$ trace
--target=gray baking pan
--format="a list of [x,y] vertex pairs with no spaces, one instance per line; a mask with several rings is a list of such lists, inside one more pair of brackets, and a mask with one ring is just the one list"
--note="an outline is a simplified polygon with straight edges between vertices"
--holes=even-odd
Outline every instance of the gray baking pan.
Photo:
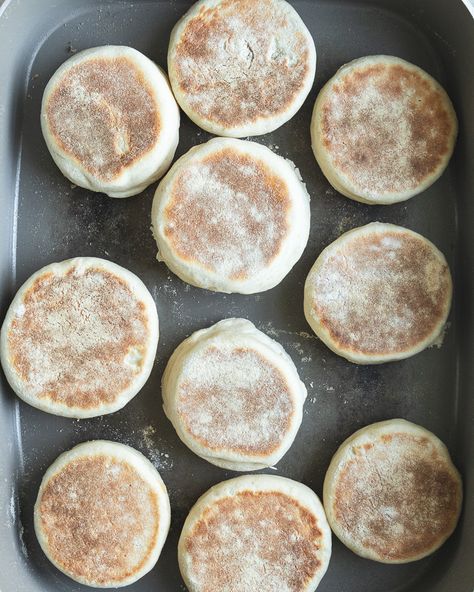
[[[276,474],[302,481],[321,495],[324,474],[332,454],[344,438],[363,425],[398,416],[424,425],[446,442],[464,478],[465,496],[463,516],[454,535],[435,556],[404,566],[387,566],[359,558],[336,541],[329,569],[319,588],[320,592],[472,592],[474,581],[474,433],[473,410],[474,374],[474,233],[474,76],[474,22],[462,0],[294,1],[296,8],[315,37],[319,64],[314,88],[300,112],[277,132],[255,139],[297,163],[311,195],[312,224],[309,245],[300,261],[280,285],[265,293],[249,296],[216,294],[187,286],[155,260],[156,249],[149,227],[153,186],[135,198],[115,200],[74,187],[62,176],[49,155],[40,132],[39,113],[43,88],[57,67],[75,51],[103,44],[125,44],[137,48],[165,68],[170,29],[190,4],[182,1],[8,0],[0,6],[0,268],[2,318],[16,289],[30,274],[45,264],[79,255],[105,257],[132,270],[144,280],[156,300],[161,320],[161,336],[155,368],[146,386],[123,410],[108,416],[79,421],[51,416],[18,401],[1,376],[0,410],[0,589],[4,592],[67,592],[87,590],[59,573],[42,554],[33,532],[33,505],[42,474],[60,452],[88,439],[106,438],[130,444],[149,457],[161,473],[171,495],[172,528],[157,567],[129,590],[172,592],[184,590],[176,559],[176,544],[185,516],[198,496],[214,484],[233,475],[196,457],[181,443],[162,411],[159,378],[174,347],[193,331],[230,316],[248,317],[262,330],[282,343],[293,359],[309,391],[302,427],[291,449],[277,467]],[[374,207],[353,202],[337,194],[327,183],[312,156],[309,132],[311,111],[318,90],[341,64],[363,55],[380,53],[398,55],[426,69],[446,87],[460,118],[460,135],[452,162],[443,177],[421,195],[399,205]],[[335,355],[312,336],[303,316],[303,282],[319,251],[344,231],[374,220],[402,224],[427,236],[446,254],[455,277],[455,302],[443,344],[404,361],[373,367],[356,366]],[[209,138],[183,115],[178,155]]]

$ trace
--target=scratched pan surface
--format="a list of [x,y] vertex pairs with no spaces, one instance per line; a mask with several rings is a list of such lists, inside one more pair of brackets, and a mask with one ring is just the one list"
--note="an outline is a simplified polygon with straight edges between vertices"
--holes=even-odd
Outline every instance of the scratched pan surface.
[[[48,263],[79,255],[105,257],[132,270],[144,280],[156,300],[161,320],[161,336],[155,368],[145,388],[122,410],[112,415],[79,421],[51,416],[18,401],[1,376],[0,439],[0,588],[3,592],[78,591],[87,589],[60,574],[43,555],[34,536],[32,517],[34,501],[42,474],[59,453],[84,440],[106,438],[130,444],[145,453],[161,472],[169,490],[172,507],[172,528],[157,567],[129,590],[172,592],[184,590],[176,559],[176,544],[185,516],[196,499],[212,485],[235,474],[210,465],[191,453],[180,441],[161,410],[160,377],[173,348],[191,333],[226,317],[241,316],[251,319],[259,328],[282,343],[292,357],[309,391],[302,426],[291,449],[278,465],[276,474],[302,481],[320,494],[326,467],[337,446],[354,430],[375,421],[399,416],[426,426],[446,442],[465,478],[466,502],[462,522],[451,540],[433,557],[404,566],[386,566],[358,558],[334,539],[334,554],[320,592],[473,591],[473,525],[472,406],[467,395],[473,390],[473,317],[468,303],[473,300],[474,242],[468,231],[474,224],[473,191],[473,91],[474,28],[471,16],[460,0],[447,3],[442,0],[357,2],[307,1],[293,2],[314,36],[318,53],[317,77],[312,91],[300,112],[277,132],[255,139],[297,163],[311,195],[312,224],[309,243],[303,257],[284,281],[270,292],[249,296],[216,294],[187,286],[155,260],[156,248],[149,229],[153,186],[136,198],[115,200],[71,186],[52,162],[40,133],[39,114],[43,88],[57,67],[75,51],[107,43],[132,45],[164,67],[170,30],[190,3],[177,1],[106,2],[87,0],[13,0],[2,5],[0,20],[0,272],[2,317],[16,289],[34,271]],[[316,164],[310,148],[309,127],[311,111],[318,90],[340,65],[356,57],[376,53],[395,54],[417,64],[439,79],[453,99],[460,121],[460,138],[452,164],[440,180],[422,195],[402,204],[386,207],[371,207],[344,199],[329,186]],[[445,253],[454,272],[456,288],[455,304],[443,344],[402,362],[373,367],[355,366],[336,356],[311,335],[302,313],[303,282],[320,250],[346,230],[375,220],[404,225],[424,234]],[[209,137],[183,116],[178,156]]]

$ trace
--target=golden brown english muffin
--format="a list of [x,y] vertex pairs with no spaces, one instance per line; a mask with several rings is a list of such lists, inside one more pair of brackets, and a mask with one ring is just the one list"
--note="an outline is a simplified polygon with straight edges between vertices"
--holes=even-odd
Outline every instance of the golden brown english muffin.
[[323,250],[310,271],[305,284],[304,307],[306,319],[320,339],[332,350],[352,362],[363,364],[375,364],[407,358],[425,349],[437,339],[444,328],[451,307],[452,285],[450,272],[444,256],[429,240],[410,230],[390,224],[373,223],[347,232]]
[[203,495],[193,507],[185,522],[178,546],[178,556],[181,573],[190,592],[254,592],[258,589],[262,592],[313,592],[326,572],[331,554],[331,535],[321,503],[315,493],[303,484],[282,477],[266,475],[246,475],[217,484]]
[[216,135],[236,137],[254,136],[272,131],[287,121],[299,110],[310,90],[315,76],[316,52],[311,35],[296,11],[283,0],[202,0],[193,5],[173,29],[168,52],[168,70],[173,91],[180,106],[197,125]]
[[288,273],[301,256],[308,240],[310,219],[309,196],[294,165],[260,144],[230,138],[214,138],[208,142],[192,148],[175,163],[157,188],[152,209],[153,232],[159,249],[158,257],[184,281],[199,287],[222,292],[253,293],[267,290],[278,284]]
[[356,432],[341,445],[331,461],[324,483],[324,505],[329,523],[333,531],[343,543],[360,556],[385,563],[405,563],[420,559],[432,553],[441,546],[454,530],[461,510],[462,496],[462,485],[460,476],[452,462],[447,448],[434,434],[419,426],[401,419],[394,419],[370,425]]
[[57,568],[77,582],[97,588],[120,587],[133,583],[151,570],[157,561],[168,533],[170,521],[170,507],[166,488],[159,474],[154,467],[142,454],[130,447],[114,442],[97,440],[81,444],[62,454],[50,467],[42,480],[34,511],[35,529],[40,545],[48,558]]
[[291,446],[301,423],[306,390],[290,357],[279,344],[260,331],[247,319],[225,319],[208,328],[195,332],[180,344],[171,357],[163,375],[162,390],[165,411],[183,442],[199,456],[218,466],[232,470],[249,471],[275,465]]
[[153,298],[139,278],[124,268],[103,259],[82,257],[48,265],[32,275],[17,293],[7,313],[1,331],[0,352],[2,365],[9,383],[18,396],[31,405],[53,414],[79,418],[92,417],[113,412],[123,407],[142,388],[149,376],[154,362],[159,333],[158,316]]
[[94,191],[107,193],[110,197],[126,197],[138,194],[164,174],[171,162],[178,142],[179,112],[165,75],[153,62],[136,50],[126,46],[103,46],[79,52],[62,64],[49,81],[43,96],[41,117],[42,131],[50,153],[63,174],[75,184]]
[[418,67],[399,58],[381,55],[357,59],[341,67],[320,92],[315,104],[311,126],[313,152],[324,174],[335,189],[347,197],[370,204],[390,204],[408,199],[429,187],[444,171],[452,154],[457,133],[457,120],[451,101],[442,87],[428,74]]

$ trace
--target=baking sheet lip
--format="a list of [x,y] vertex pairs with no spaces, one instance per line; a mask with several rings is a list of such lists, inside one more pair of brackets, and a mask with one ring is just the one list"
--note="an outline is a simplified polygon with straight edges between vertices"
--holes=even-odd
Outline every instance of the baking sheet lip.
[[[17,156],[17,165],[15,173],[14,184],[13,207],[13,219],[10,250],[10,263],[11,261],[10,281],[12,290],[16,286],[17,278],[17,258],[18,236],[18,224],[19,202],[20,177],[21,173],[21,167],[23,152],[23,129],[21,129],[19,140]],[[31,74],[31,64],[27,74]],[[24,86],[22,90],[26,92],[26,88]],[[20,114],[21,119],[24,114]]]
[[[23,156],[24,132],[23,127],[24,105],[33,64],[42,43],[42,39],[31,55],[26,68],[26,75],[23,79],[18,89],[18,98],[21,99],[16,114],[19,129],[15,153],[15,161],[16,165],[11,184],[12,196],[12,207],[11,214],[13,219],[9,238],[8,255],[9,268],[7,274],[7,280],[10,291],[13,295],[17,281],[17,260],[19,207],[21,172]],[[25,474],[25,461],[23,449],[23,442],[21,432],[21,404],[17,397],[10,393],[11,416],[10,420],[13,432],[12,443],[14,450],[14,454],[17,465],[10,475],[10,498],[5,501],[9,519],[8,524],[9,529],[15,532],[15,543],[18,549],[17,558],[19,558],[23,567],[30,571],[31,569],[22,547],[24,546],[22,531],[21,510],[19,500],[19,485],[21,477]],[[12,0],[0,0],[0,23],[5,22],[3,16],[8,8],[12,4]]]
[[[12,3],[13,0],[0,0],[0,18],[1,18],[3,14],[11,3]],[[0,591],[1,592],[1,589]]]
[[474,1],[472,0],[462,0],[462,2],[466,7],[471,15],[471,16],[474,20]]

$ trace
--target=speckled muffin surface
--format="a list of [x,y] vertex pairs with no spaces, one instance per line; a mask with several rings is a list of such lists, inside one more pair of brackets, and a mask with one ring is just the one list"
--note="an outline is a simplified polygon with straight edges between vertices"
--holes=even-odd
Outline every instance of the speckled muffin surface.
[[284,0],[202,0],[194,5],[177,24],[172,32],[168,55],[168,67],[172,88],[181,107],[196,124],[216,135],[236,137],[259,135],[274,130],[292,117],[301,106],[311,88],[315,76],[316,53],[311,35],[295,10]]
[[47,86],[43,97],[41,119],[43,135],[53,158],[65,176],[78,185],[94,191],[104,192],[113,197],[126,197],[137,194],[163,174],[169,166],[178,142],[179,112],[165,75],[153,62],[136,50],[125,46],[103,46],[82,51],[65,62],[53,75]]
[[290,357],[279,344],[260,331],[247,319],[226,319],[208,328],[196,332],[179,345],[171,357],[163,376],[162,389],[165,413],[170,418],[181,440],[197,454],[215,465],[234,470],[254,470],[271,466],[278,462],[292,444],[302,420],[302,410],[306,395],[306,390]]
[[445,446],[434,434],[419,426],[401,419],[396,419],[370,425],[358,431],[341,445],[331,462],[326,475],[324,486],[324,505],[331,528],[344,544],[363,557],[386,563],[404,563],[420,559],[434,552],[452,533],[457,523],[461,509],[462,497],[462,485],[460,476],[453,464]]
[[153,465],[140,453],[125,445],[108,441],[91,441],[79,445],[59,457],[48,470],[42,481],[35,506],[35,530],[42,549],[53,564],[71,578],[83,584],[99,588],[124,586],[132,583],[149,571],[157,561],[169,529],[170,513],[168,497],[165,486]]
[[164,261],[170,269],[185,281],[199,287],[222,292],[254,293],[272,288],[285,277],[302,254],[308,240],[310,219],[309,196],[294,164],[282,158],[267,148],[257,143],[235,139],[216,138],[194,147],[176,161],[159,185],[155,194],[152,211],[153,230],[159,251],[158,258]]
[[347,232],[322,251],[306,279],[304,305],[306,319],[317,335],[336,353],[355,363],[379,363],[402,359],[418,353],[433,343],[444,328],[451,307],[452,281],[448,265],[444,256],[430,241],[408,229],[390,224],[373,223]]
[[72,417],[91,417],[119,410],[141,389],[151,372],[158,341],[158,317],[155,304],[149,292],[139,278],[127,270],[106,260],[95,258],[77,258],[58,263],[53,263],[38,271],[20,288],[7,313],[1,332],[1,361],[9,383],[17,394],[28,403],[47,412]]
[[314,592],[326,571],[331,553],[331,535],[321,503],[314,492],[302,484],[285,478],[271,475],[247,475],[218,484],[205,493],[193,507],[185,522],[178,546],[178,554],[181,573],[190,592],[254,592],[258,590],[265,592]]
[[457,133],[457,119],[449,97],[435,79],[418,67],[399,58],[384,55],[360,58],[342,66],[320,91],[315,104],[311,126],[313,152],[324,174],[336,190],[352,199],[371,204],[388,204],[406,200],[427,188],[443,173],[452,155]]

